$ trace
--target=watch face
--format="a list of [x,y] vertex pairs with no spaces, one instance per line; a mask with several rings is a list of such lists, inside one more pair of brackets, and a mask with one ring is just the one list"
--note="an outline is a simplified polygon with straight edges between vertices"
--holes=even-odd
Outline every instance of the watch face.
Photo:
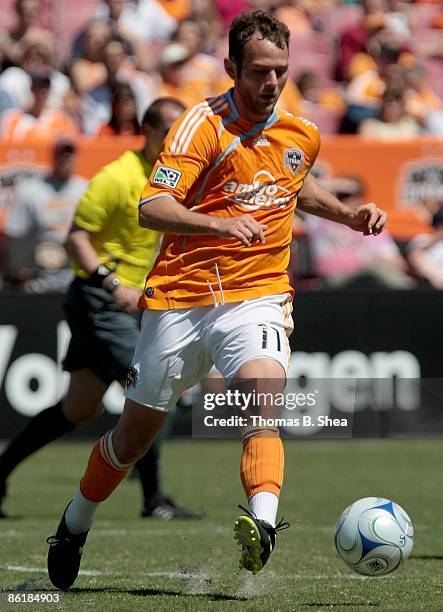
[[104,287],[107,291],[112,293],[120,284],[120,283],[119,279],[115,278],[112,279],[104,285]]

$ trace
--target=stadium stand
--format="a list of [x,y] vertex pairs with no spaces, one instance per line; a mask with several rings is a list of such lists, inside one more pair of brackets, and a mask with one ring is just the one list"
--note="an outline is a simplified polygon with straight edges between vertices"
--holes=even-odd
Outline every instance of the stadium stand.
[[[231,85],[224,73],[222,61],[227,49],[225,32],[233,16],[242,10],[259,6],[255,1],[207,0],[203,1],[127,0],[117,9],[104,0],[3,0],[0,15],[0,124],[6,164],[8,158],[7,133],[25,145],[35,146],[35,139],[51,141],[51,131],[42,135],[39,125],[52,126],[54,112],[58,113],[54,138],[62,135],[96,137],[100,128],[111,120],[111,102],[117,86],[128,85],[134,94],[139,120],[147,105],[161,95],[175,95],[189,107],[203,96],[216,95]],[[338,134],[358,134],[363,121],[369,117],[385,132],[396,134],[398,129],[385,129],[386,114],[380,114],[384,92],[394,87],[405,98],[405,122],[417,121],[419,136],[441,135],[443,131],[443,67],[442,8],[438,2],[391,3],[386,0],[346,2],[338,0],[292,3],[281,1],[260,3],[260,8],[270,8],[291,28],[290,79],[280,99],[282,108],[295,114],[301,114],[318,125],[325,140]],[[397,240],[409,240],[416,232],[431,231],[428,219],[422,213],[421,203],[413,204],[408,196],[400,206],[399,199],[415,172],[401,166],[400,153],[393,156],[398,174],[397,185],[383,188],[389,200],[382,203],[391,211],[392,232]],[[50,73],[51,87],[45,108],[39,110],[39,118],[34,115],[32,84],[38,72]],[[84,38],[93,19],[103,22],[102,31],[109,31],[110,42],[85,53]],[[0,217],[5,220],[12,199],[10,181],[20,180],[16,174],[15,179],[1,178]],[[434,161],[425,161],[424,168],[431,192],[439,192],[434,180]],[[332,166],[326,146],[326,155],[329,173],[343,173],[341,162]],[[340,160],[344,148],[334,141],[332,148]],[[20,28],[18,13],[29,11]],[[370,197],[381,197],[377,190],[370,188]],[[365,180],[371,166],[366,163],[363,173]],[[120,151],[118,146],[104,161]],[[80,146],[79,159],[85,164]],[[130,31],[130,23],[138,25]],[[11,118],[18,122],[11,127]],[[112,135],[105,140],[112,144]]]

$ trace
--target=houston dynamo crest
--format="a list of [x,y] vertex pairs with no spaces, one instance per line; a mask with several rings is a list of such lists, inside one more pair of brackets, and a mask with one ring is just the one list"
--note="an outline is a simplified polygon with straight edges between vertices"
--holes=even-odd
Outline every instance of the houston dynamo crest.
[[303,152],[298,149],[286,149],[284,152],[284,166],[289,168],[294,176],[303,165],[304,161],[304,156]]

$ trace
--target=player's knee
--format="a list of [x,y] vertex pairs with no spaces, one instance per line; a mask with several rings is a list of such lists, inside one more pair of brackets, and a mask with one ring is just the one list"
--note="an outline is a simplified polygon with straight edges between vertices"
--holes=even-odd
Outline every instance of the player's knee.
[[130,440],[119,438],[114,446],[114,450],[119,462],[126,465],[135,463],[137,461],[146,453],[150,445],[150,441],[146,441],[136,437]]
[[123,464],[130,464],[134,463],[146,453],[154,439],[150,433],[135,427],[130,429],[128,428],[121,429],[118,425],[113,434],[113,441],[114,451],[119,461]]

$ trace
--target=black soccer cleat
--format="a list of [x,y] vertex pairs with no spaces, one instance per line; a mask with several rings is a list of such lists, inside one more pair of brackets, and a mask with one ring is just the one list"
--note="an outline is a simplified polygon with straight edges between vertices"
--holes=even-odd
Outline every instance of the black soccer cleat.
[[237,542],[242,548],[239,564],[240,569],[246,569],[255,575],[258,572],[264,567],[276,545],[276,532],[287,528],[291,525],[281,519],[279,523],[274,527],[266,521],[257,518],[255,514],[241,506],[238,507],[247,513],[239,516],[234,525],[234,537]]
[[72,534],[68,529],[66,525],[65,518],[66,510],[57,529],[56,534],[47,538],[47,542],[49,546],[47,561],[48,571],[49,577],[53,585],[60,590],[66,590],[70,588],[75,581],[78,575],[83,547],[89,531],[76,535]]
[[157,495],[146,501],[141,514],[142,517],[154,517],[166,520],[179,518],[190,519],[199,519],[203,517],[203,513],[189,510],[178,505],[171,497],[163,495]]

